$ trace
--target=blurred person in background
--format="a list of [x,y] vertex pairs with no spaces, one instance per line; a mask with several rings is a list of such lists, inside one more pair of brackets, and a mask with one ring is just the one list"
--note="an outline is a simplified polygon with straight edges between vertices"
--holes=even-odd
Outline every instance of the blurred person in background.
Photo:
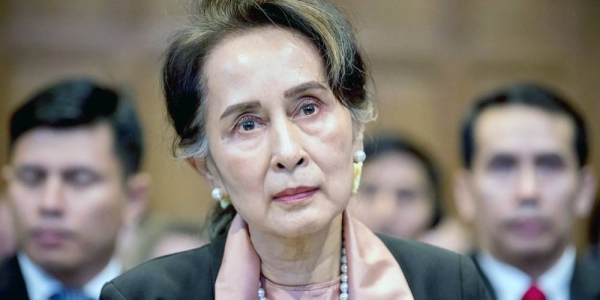
[[18,108],[10,117],[9,163],[3,169],[3,175],[8,187],[7,195],[14,219],[18,253],[0,265],[0,299],[29,299],[33,300],[64,299],[97,299],[103,284],[122,272],[121,263],[115,259],[115,250],[120,230],[130,220],[134,219],[146,202],[148,178],[146,174],[139,173],[142,154],[142,130],[132,101],[112,90],[85,79],[73,79],[59,82],[44,89]]
[[5,193],[0,193],[0,262],[6,258],[14,254],[15,248],[15,241],[12,214],[8,205]]
[[600,270],[577,258],[574,240],[576,219],[587,216],[596,193],[596,178],[588,162],[588,133],[582,116],[560,95],[546,87],[534,84],[516,84],[498,90],[482,97],[472,105],[462,127],[462,152],[464,168],[456,178],[456,200],[461,214],[476,225],[478,242],[478,248],[473,257],[490,289],[498,300],[531,299],[572,299],[577,300],[600,299]]
[[460,223],[446,213],[442,202],[442,186],[439,169],[429,155],[413,142],[399,135],[388,133],[373,136],[371,140],[365,144],[366,159],[363,166],[363,172],[361,178],[361,188],[351,210],[354,216],[374,231],[398,237],[422,241],[451,250],[464,253],[470,249],[470,242],[466,231]]
[[191,222],[167,217],[154,216],[147,217],[141,225],[138,233],[139,237],[139,249],[131,264],[133,266],[155,258],[200,247],[206,243],[206,239],[202,225]]

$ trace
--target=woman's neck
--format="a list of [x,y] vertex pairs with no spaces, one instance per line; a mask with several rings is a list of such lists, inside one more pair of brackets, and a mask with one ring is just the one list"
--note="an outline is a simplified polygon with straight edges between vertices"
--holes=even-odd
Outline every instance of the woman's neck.
[[288,238],[250,231],[250,236],[256,251],[261,260],[261,273],[268,279],[273,282],[284,285],[304,285],[332,281],[340,275],[340,263],[342,236],[342,216],[341,214],[331,222],[329,226],[318,232],[305,236],[293,238]]

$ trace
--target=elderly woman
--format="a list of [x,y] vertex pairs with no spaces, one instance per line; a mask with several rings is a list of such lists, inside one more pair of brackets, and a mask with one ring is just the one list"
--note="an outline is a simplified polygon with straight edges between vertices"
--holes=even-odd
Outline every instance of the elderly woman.
[[463,256],[428,246],[375,235],[345,212],[350,198],[357,189],[364,155],[362,141],[363,126],[371,117],[371,105],[365,86],[367,74],[353,34],[341,13],[327,2],[314,0],[214,0],[201,2],[195,12],[193,25],[176,35],[167,53],[163,79],[168,111],[179,138],[177,144],[179,156],[189,161],[213,188],[212,196],[219,201],[212,243],[198,249],[157,259],[132,270],[105,285],[101,299],[469,299],[488,299],[473,263]]

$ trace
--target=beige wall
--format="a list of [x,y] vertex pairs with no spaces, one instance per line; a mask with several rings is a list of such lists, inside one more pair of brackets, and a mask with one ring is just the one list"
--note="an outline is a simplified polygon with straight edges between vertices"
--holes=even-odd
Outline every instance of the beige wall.
[[[594,133],[593,160],[596,170],[600,171],[598,159],[600,126],[597,116],[600,111],[600,3],[595,0],[477,0],[337,0],[355,25],[373,71],[380,119],[369,127],[369,131],[391,129],[408,133],[430,148],[447,172],[446,187],[450,181],[450,171],[459,166],[457,136],[459,122],[466,106],[482,91],[517,80],[534,80],[554,85],[573,99],[585,112]],[[147,132],[146,139],[147,154],[144,167],[153,177],[152,209],[190,219],[204,218],[204,209],[211,203],[208,187],[186,164],[174,162],[169,153],[170,140],[162,106],[159,82],[160,58],[170,33],[185,21],[184,0],[88,0],[84,1],[52,0],[3,0],[0,5],[0,124],[6,124],[8,111],[35,89],[63,76],[84,74],[130,89],[136,97]],[[4,125],[0,140],[0,163],[5,163],[7,133]]]

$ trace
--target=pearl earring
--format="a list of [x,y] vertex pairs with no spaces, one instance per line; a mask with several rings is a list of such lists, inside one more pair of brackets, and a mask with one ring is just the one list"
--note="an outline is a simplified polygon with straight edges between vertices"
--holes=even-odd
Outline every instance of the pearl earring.
[[354,159],[355,163],[361,163],[365,161],[366,157],[366,156],[365,152],[361,150],[357,150],[354,155]]
[[354,170],[354,179],[352,189],[352,194],[357,194],[360,183],[360,178],[361,178],[363,162],[365,161],[366,157],[365,151],[359,150],[355,152],[354,157],[354,162],[353,166]]
[[211,195],[214,200],[219,202],[222,209],[226,209],[231,203],[230,199],[225,195],[224,191],[220,188],[214,188],[211,193]]

